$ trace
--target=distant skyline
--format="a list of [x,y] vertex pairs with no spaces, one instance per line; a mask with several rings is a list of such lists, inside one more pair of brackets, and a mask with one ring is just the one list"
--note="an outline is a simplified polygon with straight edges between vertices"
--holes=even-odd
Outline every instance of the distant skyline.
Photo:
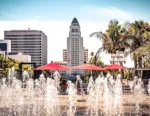
[[[80,24],[81,29],[81,33],[84,40],[84,46],[89,49],[89,53],[92,51],[96,52],[101,45],[100,41],[94,38],[89,38],[89,34],[95,31],[105,31],[107,28],[110,19],[117,19],[122,25],[126,21],[132,22],[135,20],[142,20],[150,22],[149,10],[149,6],[150,2],[149,0],[74,0],[76,1],[70,0],[57,0],[53,1],[49,0],[1,0],[0,3],[0,39],[4,39],[4,30],[26,29],[31,28],[29,29],[41,30],[47,35],[48,39],[48,63],[52,60],[62,60],[62,49],[66,49],[67,45],[67,38],[69,35],[69,28],[72,20],[75,16],[77,18]],[[105,61],[105,63],[109,63],[109,57],[103,53],[101,56],[103,61]],[[133,62],[130,61],[126,64],[132,66]]]

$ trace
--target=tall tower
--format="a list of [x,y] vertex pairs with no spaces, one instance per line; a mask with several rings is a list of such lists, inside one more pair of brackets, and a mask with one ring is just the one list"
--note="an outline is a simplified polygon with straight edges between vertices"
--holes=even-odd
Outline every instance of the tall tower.
[[[75,18],[74,18],[71,24],[70,28],[69,37],[67,39],[67,66],[70,67],[76,66],[80,65],[84,63],[83,50],[83,38],[81,36],[80,26],[77,19]],[[83,71],[81,70],[76,70],[78,69],[66,72],[69,74],[74,73],[83,73]]]

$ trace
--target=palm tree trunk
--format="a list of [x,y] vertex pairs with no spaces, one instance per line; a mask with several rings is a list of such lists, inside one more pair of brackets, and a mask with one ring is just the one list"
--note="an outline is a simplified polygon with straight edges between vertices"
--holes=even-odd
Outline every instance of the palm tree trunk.
[[[123,80],[124,78],[124,73],[123,69],[121,69],[121,74]],[[120,62],[120,65],[123,66],[123,62]]]
[[[134,68],[137,68],[137,57],[135,55],[132,57],[134,57],[133,61],[134,59]],[[137,70],[135,70],[134,75],[135,76],[137,76],[138,75]]]
[[[138,68],[142,68],[142,57],[140,56],[138,56]],[[141,72],[141,70],[138,71],[138,75],[141,79],[142,78],[141,75],[142,77]]]
[[142,68],[142,57],[140,56],[138,56],[138,68]]

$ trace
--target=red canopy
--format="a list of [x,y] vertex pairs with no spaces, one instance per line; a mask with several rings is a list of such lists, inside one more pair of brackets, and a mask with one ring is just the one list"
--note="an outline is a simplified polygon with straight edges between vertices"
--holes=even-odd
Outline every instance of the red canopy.
[[128,68],[117,64],[112,64],[104,68],[107,70],[108,69],[124,69]]
[[82,65],[81,65],[73,67],[73,69],[81,69],[94,70],[106,70],[103,68],[99,67],[95,65],[89,64],[84,64]]
[[35,70],[70,70],[70,68],[65,66],[53,63],[49,63],[49,64],[36,68]]

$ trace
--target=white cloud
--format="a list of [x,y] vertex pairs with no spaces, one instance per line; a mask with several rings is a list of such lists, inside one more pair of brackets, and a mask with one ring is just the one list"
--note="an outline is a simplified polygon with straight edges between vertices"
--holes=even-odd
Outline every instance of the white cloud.
[[[48,59],[49,63],[51,60],[62,60],[62,49],[65,49],[67,46],[67,38],[69,35],[69,29],[71,22],[57,21],[45,21],[31,20],[27,20],[25,21],[0,21],[0,26],[1,24],[0,31],[0,38],[3,39],[4,37],[4,30],[12,30],[23,29],[27,29],[29,28],[35,30],[41,30],[47,35],[48,39]],[[85,47],[90,49],[90,51],[95,51],[100,47],[101,43],[100,41],[94,38],[89,38],[89,34],[100,29],[97,28],[100,27],[102,28],[101,24],[94,23],[88,22],[80,22],[81,30],[82,37],[84,38],[84,45]]]
[[[0,21],[0,38],[3,39],[4,37],[4,30],[12,30],[23,29],[27,29],[29,28],[35,30],[41,30],[47,35],[48,39],[48,63],[52,60],[56,61],[61,60],[62,60],[62,49],[65,49],[67,46],[67,38],[69,34],[69,30],[71,22],[59,21],[46,21],[30,20],[26,20],[24,21]],[[84,40],[84,46],[89,49],[89,55],[91,51],[92,51],[96,52],[101,45],[101,43],[98,39],[89,37],[89,34],[95,31],[101,31],[101,30],[105,31],[106,27],[107,29],[108,22],[104,23],[84,22],[86,21],[82,22],[79,21],[81,28],[81,33]],[[110,56],[103,53],[101,55],[102,60],[106,63],[107,63],[108,65]],[[130,62],[129,65],[131,64]]]
[[107,20],[116,19],[120,21],[124,21],[128,20],[133,21],[134,19],[134,15],[129,12],[126,11],[118,8],[112,7],[104,7],[88,6],[84,6],[86,7],[82,7],[80,10],[85,12],[86,13],[91,14],[91,16],[93,15],[95,17],[100,18],[100,19],[105,21]]

